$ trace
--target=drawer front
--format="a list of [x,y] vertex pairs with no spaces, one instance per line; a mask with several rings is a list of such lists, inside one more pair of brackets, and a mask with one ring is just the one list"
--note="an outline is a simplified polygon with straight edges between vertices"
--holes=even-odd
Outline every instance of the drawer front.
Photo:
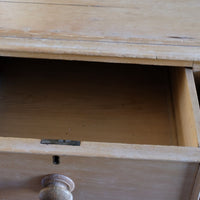
[[0,186],[1,190],[0,195],[0,199],[9,200],[22,200],[32,199],[33,200],[37,200],[41,186],[41,179],[48,174],[57,173],[65,175],[69,177],[74,181],[76,186],[73,195],[75,200],[92,200],[96,199],[113,200],[120,200],[122,199],[131,200],[135,199],[140,200],[148,199],[153,200],[188,200],[190,197],[197,170],[198,164],[178,162],[160,161],[154,161],[134,160],[102,158],[71,156],[60,156],[60,164],[55,165],[52,161],[52,156],[48,155],[2,153],[0,156],[1,164],[1,173]]

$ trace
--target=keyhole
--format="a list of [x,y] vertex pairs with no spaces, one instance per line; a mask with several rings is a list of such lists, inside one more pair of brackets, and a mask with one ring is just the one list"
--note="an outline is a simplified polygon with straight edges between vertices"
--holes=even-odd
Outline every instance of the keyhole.
[[57,165],[60,164],[60,157],[56,155],[54,155],[53,158],[53,164]]

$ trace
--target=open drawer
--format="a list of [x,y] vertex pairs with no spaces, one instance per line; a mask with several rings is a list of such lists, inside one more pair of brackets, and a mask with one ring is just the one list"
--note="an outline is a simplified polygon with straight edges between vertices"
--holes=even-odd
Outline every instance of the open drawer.
[[[141,200],[147,199],[154,200],[184,200],[195,199],[196,191],[193,191],[200,160],[199,139],[199,130],[200,121],[197,97],[194,82],[192,69],[188,68],[141,66],[135,65],[88,62],[6,58],[2,57],[0,69],[0,166],[1,173],[0,186],[0,199],[11,200],[14,196],[16,200],[37,199],[40,188],[40,180],[45,174],[57,173],[66,175],[73,179],[77,187],[73,193],[75,200],[119,200],[123,199],[130,200],[136,199]],[[80,146],[63,144],[66,140],[80,141]],[[55,140],[59,140],[58,144],[40,144],[46,142],[55,143]]]

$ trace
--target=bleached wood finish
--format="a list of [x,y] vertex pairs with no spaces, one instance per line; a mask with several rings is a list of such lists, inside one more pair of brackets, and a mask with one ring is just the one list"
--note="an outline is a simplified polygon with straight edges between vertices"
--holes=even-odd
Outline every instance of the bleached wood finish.
[[200,168],[198,168],[198,172],[196,176],[194,184],[193,189],[192,195],[190,200],[199,200],[200,198]]
[[195,83],[198,96],[198,99],[200,99],[200,63],[198,63],[194,65],[193,70]]
[[155,0],[151,1],[145,0],[139,1],[133,0],[101,1],[89,0],[85,1],[79,0],[73,1],[55,0],[51,1],[41,0],[8,0],[6,1],[0,0],[0,21],[1,25],[0,30],[0,55],[51,58],[66,59],[89,60],[112,62],[121,62],[153,64],[167,64],[177,66],[188,66],[192,67],[194,62],[200,61],[200,19],[200,4],[198,0],[184,1],[172,1],[174,0],[159,1]]
[[82,141],[80,146],[76,147],[77,146],[55,145],[49,145],[41,144],[39,139],[20,138],[2,137],[0,139],[0,153],[18,153],[33,154],[31,153],[42,155],[60,155],[67,156],[96,157],[121,159],[136,160],[166,161],[172,161],[186,163],[200,163],[200,158],[199,156],[200,152],[200,148],[188,147],[165,146],[155,145],[146,145],[128,144],[112,143],[94,142],[90,142]]
[[[76,67],[68,62],[60,66],[57,61],[51,63],[59,70],[55,73],[47,62],[35,61],[11,61],[1,59],[0,94],[0,199],[7,200],[37,200],[40,187],[40,179],[48,174],[55,173],[63,174],[73,179],[77,185],[73,195],[76,200],[90,200],[99,199],[110,200],[132,199],[143,200],[197,200],[199,185],[199,171],[200,156],[199,143],[200,117],[198,103],[191,69],[178,69],[170,70],[160,67],[156,68],[131,67],[114,65],[110,68],[108,64],[87,63],[90,67],[81,70],[82,66]],[[104,1],[88,0],[84,1],[78,0],[0,0],[0,56],[25,57],[92,61],[194,67],[199,66],[200,56],[200,4],[198,0],[184,1],[130,0]],[[40,138],[56,138],[83,140],[80,147],[53,145],[40,145]],[[52,155],[60,155],[60,164],[55,166],[52,162]],[[62,68],[69,69],[66,74]],[[94,70],[99,64],[100,70]]]
[[1,153],[0,158],[1,173],[0,186],[1,189],[0,198],[6,200],[13,200],[13,196],[17,200],[23,200],[27,199],[38,200],[38,191],[41,189],[40,182],[44,174],[59,173],[72,178],[76,185],[76,188],[73,193],[74,199],[101,200],[101,199],[108,200],[120,200],[126,198],[126,200],[133,200],[133,197],[138,200],[150,199],[151,200],[188,200],[192,191],[192,185],[194,181],[198,165],[199,164],[189,163],[153,161],[118,159],[104,158],[73,156],[60,156],[60,165],[52,165],[52,156],[48,155]]
[[177,68],[173,68],[171,73],[172,85],[172,93],[174,105],[174,110],[176,121],[177,132],[178,138],[178,144],[182,146],[199,146],[200,142],[200,116],[198,100],[194,80],[193,73],[192,69],[189,69],[181,70]]

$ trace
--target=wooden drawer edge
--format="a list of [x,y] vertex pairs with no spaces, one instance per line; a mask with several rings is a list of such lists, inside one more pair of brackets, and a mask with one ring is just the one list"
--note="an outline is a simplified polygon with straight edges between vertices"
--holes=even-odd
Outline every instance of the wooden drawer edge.
[[124,43],[94,42],[96,41],[63,40],[35,38],[29,39],[31,38],[4,37],[0,37],[0,41],[1,45],[0,50],[0,55],[3,56],[26,57],[33,58],[59,59],[70,60],[97,61],[103,62],[126,63],[140,64],[157,65],[174,66],[189,67],[193,67],[193,61],[199,62],[199,47],[161,45],[149,44],[140,44],[134,43],[128,44]]
[[188,85],[189,94],[192,108],[192,109],[191,113],[192,112],[194,117],[194,121],[196,132],[198,144],[200,147],[200,115],[199,104],[197,94],[196,88],[194,80],[194,74],[193,74],[191,69],[186,69],[185,68],[186,74]]
[[72,156],[95,157],[113,158],[124,159],[151,160],[173,161],[182,162],[191,162],[196,163],[200,162],[200,149],[193,147],[185,147],[167,146],[163,146],[128,144],[111,143],[89,142],[84,142],[86,141],[81,142],[81,146],[50,145],[40,144],[40,139],[26,139],[12,138],[0,137],[0,153],[25,153],[30,154],[53,155],[65,155]]
[[193,187],[193,189],[190,200],[198,200],[200,192],[200,166],[199,164],[196,176]]

